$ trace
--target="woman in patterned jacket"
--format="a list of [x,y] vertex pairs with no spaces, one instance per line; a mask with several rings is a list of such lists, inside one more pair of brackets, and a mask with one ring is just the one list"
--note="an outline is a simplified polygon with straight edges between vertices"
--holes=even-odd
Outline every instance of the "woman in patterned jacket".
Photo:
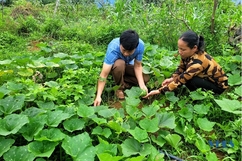
[[228,86],[228,78],[225,73],[222,69],[220,65],[209,55],[204,51],[204,39],[202,36],[198,36],[195,32],[191,31],[187,31],[181,35],[178,41],[178,51],[181,58],[180,63],[177,69],[173,74],[172,77],[164,80],[161,87],[157,90],[154,90],[147,94],[144,98],[148,98],[150,96],[168,91],[172,91],[181,85],[185,85],[191,91],[201,88],[204,90],[211,90],[217,94],[221,94]]

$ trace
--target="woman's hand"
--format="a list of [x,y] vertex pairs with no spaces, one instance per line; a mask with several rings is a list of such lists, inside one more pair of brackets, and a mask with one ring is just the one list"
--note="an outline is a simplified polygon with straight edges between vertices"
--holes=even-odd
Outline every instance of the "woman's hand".
[[173,80],[173,78],[170,78],[166,79],[162,82],[162,86],[166,86],[172,82]]
[[160,91],[158,90],[153,90],[150,92],[145,96],[142,98],[149,98],[151,96],[158,94],[160,94]]

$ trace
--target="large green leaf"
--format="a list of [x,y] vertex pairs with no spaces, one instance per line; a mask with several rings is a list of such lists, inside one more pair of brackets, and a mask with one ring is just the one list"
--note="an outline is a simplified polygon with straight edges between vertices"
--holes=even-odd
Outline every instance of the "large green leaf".
[[35,140],[39,141],[48,140],[46,141],[51,141],[55,142],[63,140],[65,138],[65,134],[60,131],[62,130],[55,128],[51,128],[49,129],[45,129],[39,132],[34,138]]
[[55,105],[54,102],[50,101],[51,102],[36,101],[37,104],[39,108],[47,110],[51,110],[55,109]]
[[138,109],[137,106],[126,105],[125,108],[126,111],[129,116],[130,114],[130,118],[131,117],[135,120],[142,117],[143,116],[143,112],[142,114],[141,110]]
[[22,126],[29,122],[28,117],[26,115],[16,114],[12,114],[7,116],[3,119],[0,119],[0,135],[6,136],[10,134],[14,134],[17,133]]
[[206,118],[199,118],[197,119],[197,123],[199,127],[199,128],[205,131],[212,131],[213,129],[214,124],[215,126],[215,122],[211,122]]
[[240,86],[235,88],[234,92],[239,96],[242,96],[242,85]]
[[205,142],[201,137],[198,137],[198,139],[196,139],[195,145],[199,150],[200,151],[204,154],[210,151],[210,146],[207,144]]
[[134,138],[140,142],[147,142],[148,140],[148,135],[146,131],[141,129],[142,128],[137,127],[136,126],[134,130],[129,129],[131,130],[128,130],[128,131]]
[[242,112],[241,110],[242,110],[241,102],[237,100],[231,100],[224,98],[221,100],[219,100],[215,99],[215,102],[220,106],[223,111],[225,111],[236,114],[240,114],[241,116]]
[[46,110],[35,107],[31,107],[29,108],[28,108],[24,111],[20,114],[22,114],[26,115],[30,118],[33,118],[40,114],[43,114],[47,112]]
[[53,127],[57,127],[61,121],[65,120],[66,119],[71,117],[71,115],[67,113],[65,113],[61,110],[58,110],[54,111],[48,111],[47,114],[47,123],[45,123],[49,126]]
[[1,100],[0,101],[0,111],[5,114],[10,114],[15,111],[22,109],[23,105],[24,105],[25,97],[24,95],[19,95],[17,96],[9,96]]
[[159,109],[160,109],[158,105],[151,105],[147,106],[144,106],[142,109],[142,110],[147,118],[149,118],[155,115]]
[[138,156],[134,157],[128,158],[124,161],[143,161],[145,157],[146,156]]
[[87,105],[81,104],[80,104],[77,110],[77,114],[81,117],[87,118],[93,115],[94,115],[95,112],[93,107],[88,107]]
[[29,151],[33,153],[36,157],[50,157],[53,152],[55,149],[55,148],[58,144],[58,142],[42,141],[35,141],[30,143],[29,142],[28,147]]
[[126,129],[119,124],[120,123],[115,122],[112,120],[111,120],[107,123],[108,127],[109,127],[114,130],[115,130],[117,134],[121,134],[122,132],[126,132]]
[[178,111],[179,115],[185,118],[189,121],[191,121],[191,120],[193,117],[193,113],[192,109],[191,109],[188,107],[184,107],[182,108]]
[[159,125],[158,127],[159,122],[159,118],[157,117],[156,117],[152,119],[146,118],[145,118],[139,122],[140,127],[147,131],[147,132],[151,132],[153,133],[159,130]]
[[240,73],[235,73],[237,74],[230,75],[228,80],[228,84],[232,86],[237,85],[241,85],[242,83],[242,81]]
[[175,134],[169,134],[164,137],[164,138],[167,142],[167,143],[173,147],[174,148],[178,150],[178,147],[181,140],[181,137],[179,135]]
[[175,121],[175,117],[173,113],[161,113],[157,115],[159,119],[159,127],[162,128],[166,128],[164,127],[172,129],[176,127]]
[[112,154],[110,155],[116,156],[117,154],[117,145],[115,144],[101,143],[99,144],[95,147],[96,151],[96,154],[107,153]]
[[[134,100],[137,100],[135,98],[139,98],[142,92],[142,89],[138,87],[133,86],[131,89],[129,89],[125,90],[125,94],[126,93],[128,98],[134,98]],[[132,103],[131,101],[130,103]]]
[[18,73],[20,76],[27,77],[32,76],[34,72],[31,68],[23,68],[19,69]]
[[1,99],[7,94],[11,92],[11,90],[10,90],[5,86],[4,85],[0,87],[0,99]]
[[107,122],[107,119],[103,118],[102,118],[95,117],[91,119],[99,125],[108,123]]
[[20,147],[13,146],[9,151],[5,153],[3,158],[4,158],[5,161],[33,161],[35,158],[34,154],[32,154],[32,153],[28,151],[28,147],[26,146],[18,146]]
[[192,91],[191,93],[190,91],[190,96],[192,99],[193,100],[204,100],[205,98],[206,97],[197,91]]
[[66,153],[71,156],[74,160],[83,161],[94,161],[95,153],[95,147],[92,146],[92,144],[90,136],[89,137],[88,133],[84,132],[84,133],[71,137],[67,136],[66,137],[62,143],[62,146]]
[[0,61],[0,65],[6,65],[11,64],[12,60],[6,59],[7,60]]
[[15,141],[16,140],[10,139],[6,139],[2,137],[0,137],[0,146],[1,144],[0,149],[0,157],[6,152],[7,152]]
[[198,114],[207,114],[209,112],[210,106],[209,104],[198,104],[194,105],[194,111]]
[[72,132],[78,130],[82,130],[85,126],[85,120],[78,118],[70,118],[72,119],[65,120],[63,123],[64,127],[67,131]]
[[174,103],[178,101],[179,99],[180,98],[176,97],[174,92],[166,92],[165,95],[168,100]]
[[97,154],[99,161],[119,161],[123,159],[125,157],[121,156],[112,156],[111,154],[107,153],[101,153]]
[[132,139],[127,139],[121,144],[122,150],[123,155],[127,157],[129,156],[138,154],[141,150],[141,145],[137,140],[130,138]]
[[128,139],[126,139],[121,145],[123,155],[126,157],[128,157],[132,155],[136,155],[138,154],[142,156],[146,156],[150,154],[151,152],[151,150],[153,146],[149,144],[142,144],[140,143],[136,140],[132,138]]
[[34,135],[35,135],[43,129],[46,122],[46,115],[38,115],[34,117],[29,119],[29,123],[24,125],[20,130],[19,132],[22,133],[23,137],[28,141],[34,140],[33,139]]
[[103,117],[106,118],[113,117],[114,115],[117,111],[117,109],[113,108],[111,109],[106,109],[98,111],[98,114]]
[[161,147],[163,147],[163,146],[166,142],[166,140],[160,135],[156,137],[153,135],[152,134],[151,138],[153,142],[154,142]]
[[99,126],[98,126],[94,128],[92,132],[92,134],[101,135],[107,138],[112,134],[111,130],[108,128],[101,129],[103,128]]
[[210,152],[206,154],[206,157],[207,161],[218,161],[218,159],[216,153],[212,152]]

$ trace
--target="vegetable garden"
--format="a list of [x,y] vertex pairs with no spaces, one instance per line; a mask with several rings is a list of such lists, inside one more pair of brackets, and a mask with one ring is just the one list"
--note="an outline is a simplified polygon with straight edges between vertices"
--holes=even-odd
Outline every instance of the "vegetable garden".
[[[236,161],[241,160],[241,126],[242,122],[241,101],[242,88],[241,71],[241,27],[242,5],[237,5],[229,0],[217,1],[206,0],[200,1],[181,0],[161,1],[135,0],[117,0],[114,5],[104,5],[100,8],[92,1],[79,0],[71,1],[32,0],[28,1],[23,0],[13,1],[8,0],[6,5],[2,2],[0,29],[0,160],[9,161],[102,161],[160,161],[164,160],[213,161],[219,160],[228,161]],[[107,45],[112,39],[119,36],[121,32],[130,28],[135,29],[145,43],[145,51],[143,61],[143,70],[152,77],[147,86],[149,90],[157,89],[165,78],[169,77],[176,68],[180,59],[177,53],[177,39],[182,32],[191,29],[204,36],[206,44],[206,50],[223,68],[229,77],[229,89],[220,95],[215,95],[210,91],[197,90],[192,92],[183,86],[176,91],[153,97],[149,100],[141,98],[142,90],[137,86],[125,91],[126,99],[120,102],[114,95],[116,89],[110,76],[105,88],[102,105],[97,107],[92,106],[96,90],[96,84],[102,65]]]

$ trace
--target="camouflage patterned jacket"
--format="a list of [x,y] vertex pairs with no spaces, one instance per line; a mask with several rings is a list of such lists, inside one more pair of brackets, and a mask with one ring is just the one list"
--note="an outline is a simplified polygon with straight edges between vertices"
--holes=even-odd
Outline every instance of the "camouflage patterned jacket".
[[167,86],[159,88],[160,92],[172,91],[178,87],[179,85],[186,84],[186,82],[196,76],[206,79],[207,79],[216,84],[221,88],[225,89],[229,86],[227,84],[228,78],[218,63],[209,55],[205,52],[201,54],[195,54],[192,56],[186,59],[181,59],[180,63],[177,69],[173,74],[172,77],[173,77],[173,81]]

